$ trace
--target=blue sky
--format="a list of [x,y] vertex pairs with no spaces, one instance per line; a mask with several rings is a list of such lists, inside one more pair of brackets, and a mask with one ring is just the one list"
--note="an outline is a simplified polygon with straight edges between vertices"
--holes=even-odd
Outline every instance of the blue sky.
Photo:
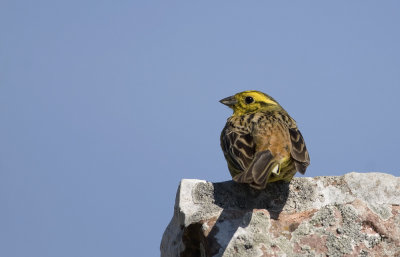
[[231,179],[219,145],[219,135],[231,111],[217,101],[240,91],[254,89],[269,93],[296,119],[308,146],[312,162],[305,176],[341,175],[353,171],[363,172],[380,171],[399,176],[400,104],[400,32],[400,5],[398,1],[195,1],[1,1],[0,6],[0,195],[0,256],[16,257],[127,256],[158,256],[162,233],[172,217],[176,190],[181,178],[194,178],[217,182]]

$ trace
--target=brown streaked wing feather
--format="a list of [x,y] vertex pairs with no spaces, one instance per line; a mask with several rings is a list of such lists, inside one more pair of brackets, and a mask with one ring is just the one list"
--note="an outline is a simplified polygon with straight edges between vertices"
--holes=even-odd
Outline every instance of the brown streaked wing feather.
[[308,152],[303,138],[300,132],[297,128],[290,128],[289,130],[292,146],[291,151],[291,155],[295,162],[296,169],[301,173],[304,174],[306,170],[307,167],[310,163],[309,153]]
[[231,131],[227,131],[221,135],[221,145],[223,149],[225,155],[237,169],[245,171],[250,164],[254,156],[255,149],[254,144],[252,138],[250,134],[241,134]]

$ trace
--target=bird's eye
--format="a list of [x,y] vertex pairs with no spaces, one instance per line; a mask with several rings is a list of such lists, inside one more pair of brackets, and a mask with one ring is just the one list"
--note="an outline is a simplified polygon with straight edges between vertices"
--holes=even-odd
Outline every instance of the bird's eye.
[[249,104],[254,102],[254,99],[251,97],[249,96],[245,98],[246,105],[247,104]]

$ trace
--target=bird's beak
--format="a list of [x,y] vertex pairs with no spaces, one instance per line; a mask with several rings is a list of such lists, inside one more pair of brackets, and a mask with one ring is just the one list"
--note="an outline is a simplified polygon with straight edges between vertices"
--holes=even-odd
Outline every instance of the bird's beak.
[[237,101],[234,96],[230,96],[230,97],[225,98],[219,101],[221,103],[228,106],[229,107],[231,107],[235,105],[236,103],[237,105]]

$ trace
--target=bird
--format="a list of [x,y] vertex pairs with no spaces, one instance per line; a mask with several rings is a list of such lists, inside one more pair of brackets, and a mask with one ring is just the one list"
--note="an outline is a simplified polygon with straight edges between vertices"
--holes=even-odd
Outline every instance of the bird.
[[228,119],[221,133],[220,140],[221,147],[229,169],[232,178],[235,182],[248,184],[253,188],[260,190],[266,189],[268,183],[279,181],[290,182],[297,171],[304,175],[310,163],[310,158],[302,134],[298,128],[295,120],[287,113],[279,103],[270,96],[262,92],[254,90],[249,90],[238,93],[220,100],[221,103],[233,109],[233,114]]

